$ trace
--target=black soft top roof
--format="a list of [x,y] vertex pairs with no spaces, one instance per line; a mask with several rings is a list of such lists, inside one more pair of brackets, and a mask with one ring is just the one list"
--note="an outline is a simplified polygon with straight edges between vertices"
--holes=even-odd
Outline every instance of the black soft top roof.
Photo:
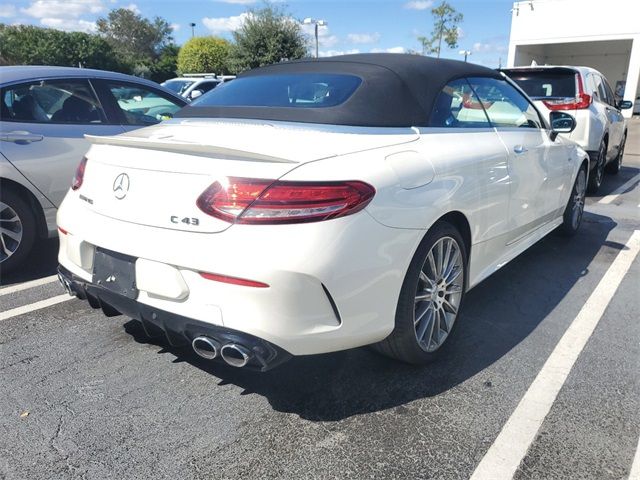
[[176,118],[239,118],[374,127],[397,127],[426,126],[433,105],[438,94],[450,80],[465,77],[483,77],[502,78],[499,72],[479,65],[453,60],[438,59],[416,55],[379,53],[375,54],[360,54],[301,60],[281,63],[259,68],[242,73],[235,82],[246,77],[281,74],[310,73],[349,74],[360,77],[362,82],[353,95],[340,105],[324,108],[220,106],[187,106],[176,114]]

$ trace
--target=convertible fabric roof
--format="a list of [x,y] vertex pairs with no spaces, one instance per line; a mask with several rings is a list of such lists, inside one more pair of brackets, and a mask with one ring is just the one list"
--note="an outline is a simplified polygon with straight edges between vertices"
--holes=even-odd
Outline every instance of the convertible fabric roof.
[[238,118],[371,127],[399,127],[426,126],[436,97],[445,85],[451,80],[464,77],[482,77],[503,78],[499,72],[485,67],[460,61],[440,59],[416,55],[379,53],[381,54],[360,54],[301,60],[281,63],[259,68],[242,73],[237,79],[267,75],[305,73],[350,74],[362,78],[362,83],[347,101],[334,107],[318,108],[222,106],[205,106],[191,105],[184,108],[176,114],[176,118]]

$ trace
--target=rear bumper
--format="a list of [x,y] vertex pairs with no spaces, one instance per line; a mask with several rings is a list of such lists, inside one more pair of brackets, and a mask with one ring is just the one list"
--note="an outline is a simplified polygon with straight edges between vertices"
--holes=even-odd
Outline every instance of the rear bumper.
[[[346,217],[317,223],[268,226],[235,225],[222,233],[212,234],[178,231],[139,225],[92,213],[72,191],[58,210],[58,224],[66,233],[60,235],[59,264],[87,285],[93,283],[93,259],[97,248],[105,249],[135,258],[135,277],[138,293],[136,300],[143,312],[162,311],[184,318],[260,338],[294,355],[309,355],[349,349],[377,342],[385,338],[393,329],[398,296],[410,261],[424,233],[420,230],[393,229],[380,224],[365,211]],[[254,288],[204,279],[199,272],[207,272],[265,283],[269,288]],[[128,314],[128,310],[115,306],[117,310]]]
[[59,265],[58,270],[58,277],[68,293],[88,302],[94,309],[101,309],[108,316],[114,316],[122,314],[134,319],[140,321],[146,334],[151,337],[155,337],[163,333],[170,345],[177,347],[189,346],[194,338],[203,335],[218,341],[222,345],[232,343],[246,346],[253,354],[252,359],[245,368],[262,371],[266,371],[287,361],[292,356],[287,351],[263,339],[245,333],[189,318],[143,304],[135,300],[117,294],[85,280]]

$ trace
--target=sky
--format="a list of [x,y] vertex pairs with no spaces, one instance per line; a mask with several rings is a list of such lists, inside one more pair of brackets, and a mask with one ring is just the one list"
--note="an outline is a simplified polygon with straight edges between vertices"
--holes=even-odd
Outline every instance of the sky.
[[[292,17],[299,20],[309,17],[326,21],[328,26],[319,28],[319,48],[321,57],[345,53],[421,51],[417,36],[430,36],[433,26],[431,8],[441,0],[424,0],[289,0],[285,3],[278,1]],[[195,36],[215,35],[230,39],[232,30],[238,27],[249,9],[261,7],[260,0],[28,0],[9,1],[3,0],[0,4],[0,22],[8,24],[29,24],[71,31],[75,30],[89,32],[95,31],[95,21],[115,8],[128,8],[145,17],[163,16],[173,27],[175,41],[180,45],[192,36],[190,23],[195,23]],[[470,61],[492,67],[506,62],[511,16],[512,0],[449,0],[450,4],[464,16],[460,29],[459,47],[455,49],[443,48],[442,57],[462,59],[461,50],[471,50]],[[309,36],[310,46],[314,48],[313,26],[303,26]]]

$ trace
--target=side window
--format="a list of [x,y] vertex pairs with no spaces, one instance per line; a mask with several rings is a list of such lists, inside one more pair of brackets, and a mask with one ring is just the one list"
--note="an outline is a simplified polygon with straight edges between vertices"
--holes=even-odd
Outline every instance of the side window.
[[90,85],[86,80],[76,79],[32,82],[13,86],[5,87],[0,93],[1,100],[0,115],[1,120],[6,121],[33,123],[66,124],[99,124],[105,122],[104,114]]
[[107,90],[114,98],[120,113],[121,121],[127,125],[137,125],[142,126],[156,124],[163,120],[171,118],[183,106],[174,100],[158,91],[147,86],[123,82],[109,81],[105,81],[104,84]]
[[592,79],[594,83],[594,93],[597,93],[597,97],[600,102],[604,103],[608,103],[606,91],[601,76],[596,74],[592,74]]
[[467,81],[463,79],[459,79],[451,82],[444,87],[437,97],[429,121],[429,126],[434,127],[463,128],[486,128],[491,126],[480,102]]
[[525,96],[505,81],[497,79],[477,77],[479,78],[468,78],[469,82],[483,105],[492,125],[496,127],[539,128],[544,128],[543,124],[537,111]]
[[218,85],[219,82],[209,81],[207,82],[203,82],[195,87],[197,88],[195,89],[202,90],[203,94],[206,93],[211,90]]
[[602,84],[604,87],[607,97],[607,103],[612,106],[616,107],[616,99],[614,94],[611,88],[606,79],[606,78],[602,77],[603,80]]

